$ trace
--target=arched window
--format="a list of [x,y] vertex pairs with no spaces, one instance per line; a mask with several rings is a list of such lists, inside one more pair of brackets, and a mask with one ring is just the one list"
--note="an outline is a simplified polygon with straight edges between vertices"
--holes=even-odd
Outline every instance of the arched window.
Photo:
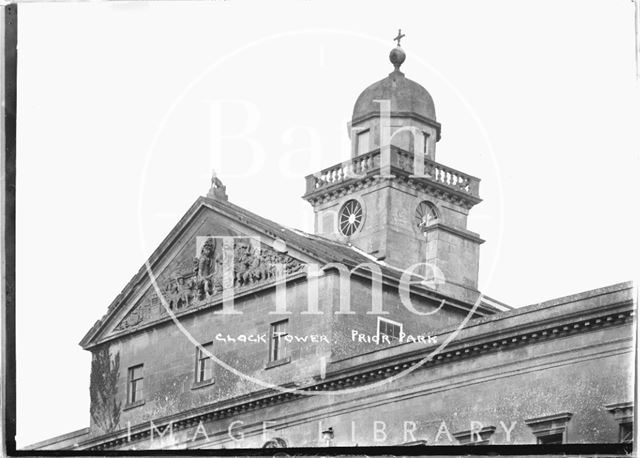
[[415,213],[415,222],[420,231],[424,232],[427,227],[440,217],[436,206],[432,203],[428,201],[423,201],[418,204]]

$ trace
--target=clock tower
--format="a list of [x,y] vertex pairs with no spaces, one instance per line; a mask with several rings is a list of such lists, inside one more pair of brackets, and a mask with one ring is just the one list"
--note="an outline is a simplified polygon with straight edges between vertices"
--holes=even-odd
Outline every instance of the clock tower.
[[484,242],[477,234],[467,229],[467,216],[472,207],[479,203],[479,179],[436,162],[436,144],[440,139],[441,125],[437,122],[433,98],[421,85],[405,77],[400,68],[406,57],[399,43],[402,36],[399,32],[397,45],[388,57],[395,68],[387,77],[367,87],[357,98],[348,128],[352,146],[350,159],[306,177],[306,191],[304,198],[315,208],[315,234],[351,245],[393,268],[404,270],[410,268],[430,279],[435,275],[434,289],[470,303],[478,297],[479,246]]

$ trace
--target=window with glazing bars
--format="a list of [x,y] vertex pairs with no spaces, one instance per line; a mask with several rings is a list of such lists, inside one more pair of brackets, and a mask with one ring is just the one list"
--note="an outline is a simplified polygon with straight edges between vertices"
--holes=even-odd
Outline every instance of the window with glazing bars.
[[143,369],[143,365],[141,364],[129,368],[128,373],[128,403],[131,404],[143,400],[143,388],[144,384]]
[[284,320],[271,324],[270,335],[270,357],[269,359],[271,362],[286,358],[285,336],[288,335],[287,328],[288,320]]
[[208,355],[212,353],[213,346],[212,342],[200,345],[202,347],[197,347],[196,356],[196,382],[200,383],[209,381],[213,379],[213,362],[210,356]]

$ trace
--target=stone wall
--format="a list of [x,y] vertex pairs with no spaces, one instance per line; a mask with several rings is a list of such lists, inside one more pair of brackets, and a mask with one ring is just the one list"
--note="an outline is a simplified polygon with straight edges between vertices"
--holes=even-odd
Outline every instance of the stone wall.
[[[233,413],[187,423],[174,431],[169,442],[153,442],[148,438],[120,443],[119,448],[171,446],[181,448],[260,447],[267,441],[276,437],[284,440],[288,446],[326,446],[320,432],[329,427],[334,431],[333,446],[395,445],[415,441],[444,445],[457,443],[458,432],[485,427],[493,432],[486,437],[490,443],[535,444],[536,438],[526,420],[557,414],[569,414],[564,441],[574,443],[618,442],[618,424],[606,405],[633,401],[634,319],[631,285],[616,285],[607,288],[470,321],[438,355],[438,359],[386,383],[386,375],[376,378],[375,374],[401,370],[421,351],[415,343],[382,348],[336,360],[327,366],[327,383],[342,371],[371,377],[363,383],[337,384],[333,392],[325,387],[317,393],[290,397],[277,395],[273,401],[236,409]],[[178,370],[168,368],[159,377],[160,394],[186,399],[184,392],[170,393],[167,385],[175,374],[188,374],[187,365]],[[167,423],[167,418],[148,417],[159,427]],[[297,375],[303,367],[283,373],[283,377]],[[206,406],[207,397],[203,397],[193,405]],[[161,358],[157,361],[179,361],[179,357]],[[140,347],[149,348],[154,342],[139,342]],[[444,330],[439,337],[444,338],[454,330]],[[143,431],[146,425],[140,424],[133,431]],[[187,403],[179,406],[184,416]],[[225,403],[214,406],[221,412]],[[253,365],[259,371],[263,362]],[[234,399],[237,406],[243,399]]]
[[[175,431],[171,443],[178,448],[259,447],[275,436],[284,439],[288,446],[326,446],[320,432],[332,426],[335,435],[332,445],[339,446],[395,445],[422,440],[429,444],[446,445],[457,444],[456,433],[474,428],[494,426],[496,431],[488,439],[495,444],[535,444],[536,438],[524,421],[537,417],[567,412],[572,414],[566,429],[566,441],[573,443],[605,443],[618,441],[618,424],[605,408],[607,404],[633,400],[631,324],[606,329],[510,349],[415,372],[387,385],[346,395],[338,393],[322,396],[311,396],[240,414],[213,422],[204,422],[196,434],[197,427]],[[146,440],[136,444],[137,448],[156,447],[160,443]]]

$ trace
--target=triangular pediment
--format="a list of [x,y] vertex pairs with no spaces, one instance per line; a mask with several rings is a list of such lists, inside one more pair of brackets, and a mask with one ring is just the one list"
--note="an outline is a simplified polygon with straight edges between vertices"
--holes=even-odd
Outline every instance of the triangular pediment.
[[202,198],[187,214],[165,240],[151,258],[109,308],[108,314],[94,326],[80,344],[85,347],[169,318],[171,312],[178,316],[207,306],[221,303],[224,289],[230,288],[236,295],[272,286],[277,279],[290,277],[304,272],[306,264],[314,260],[305,253],[292,249],[272,231],[260,231],[240,214],[223,210],[228,210]]

